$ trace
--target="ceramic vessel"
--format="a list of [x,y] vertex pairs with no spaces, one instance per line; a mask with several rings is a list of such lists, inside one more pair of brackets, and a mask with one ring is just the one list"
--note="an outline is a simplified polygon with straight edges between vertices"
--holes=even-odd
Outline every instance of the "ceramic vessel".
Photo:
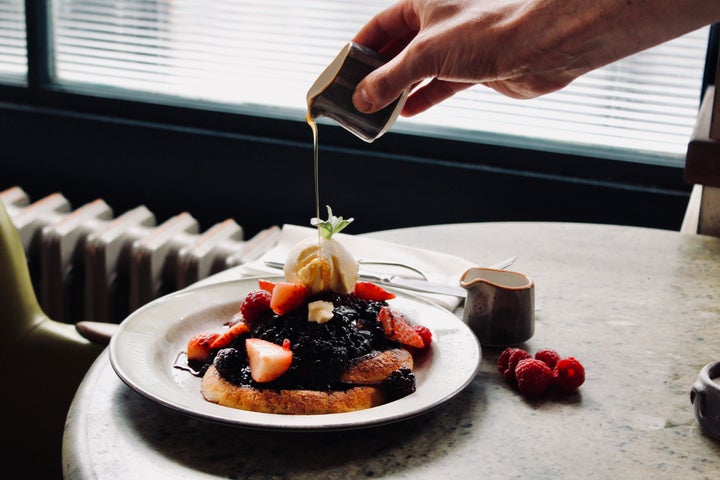
[[464,320],[473,331],[483,346],[504,347],[520,344],[530,339],[534,333],[535,318],[534,295],[534,282],[523,273],[485,268],[470,268],[462,275],[460,285],[468,291],[464,312]]
[[372,114],[364,114],[357,110],[352,103],[352,96],[358,83],[366,76],[388,61],[381,55],[364,46],[351,42],[346,44],[336,57],[319,76],[307,93],[308,114],[311,118],[326,117],[331,119],[366,142],[371,142],[380,137],[393,125],[404,105],[408,92],[404,92],[400,97],[383,109]]
[[720,362],[715,362],[707,364],[703,367],[691,389],[690,398],[698,423],[705,433],[716,439],[720,439],[720,383]]

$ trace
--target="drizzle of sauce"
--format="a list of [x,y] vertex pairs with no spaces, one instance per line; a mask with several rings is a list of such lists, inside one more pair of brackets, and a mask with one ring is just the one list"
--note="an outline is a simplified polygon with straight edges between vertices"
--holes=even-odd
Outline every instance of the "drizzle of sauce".
[[[311,114],[311,100],[308,103],[308,110],[306,116],[306,121],[312,130],[313,136],[313,147],[314,169],[315,206],[315,216],[319,223],[320,219],[320,206],[319,183],[319,139],[317,122]],[[318,226],[318,244],[320,247],[320,255],[322,256],[322,241],[319,225]]]
[[187,357],[187,353],[183,351],[179,353],[174,362],[173,365],[174,368],[188,372],[197,377],[202,377],[202,372],[201,370],[202,366],[202,362],[190,362]]

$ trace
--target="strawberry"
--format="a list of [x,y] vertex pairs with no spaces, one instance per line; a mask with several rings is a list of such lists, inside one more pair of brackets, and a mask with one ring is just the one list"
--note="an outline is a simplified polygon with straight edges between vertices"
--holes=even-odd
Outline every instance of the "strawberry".
[[432,341],[432,333],[427,327],[420,325],[414,327],[414,330],[419,334],[423,341],[425,348],[429,347]]
[[218,336],[209,346],[213,349],[218,349],[227,347],[231,343],[241,335],[245,333],[249,332],[249,328],[248,324],[243,321],[239,321],[233,325],[226,331]]
[[270,293],[274,290],[275,282],[263,279],[259,279],[258,281],[258,285],[261,290],[264,290]]
[[288,370],[292,361],[292,351],[281,346],[268,341],[257,338],[248,338],[245,342],[251,374],[253,380],[260,383],[269,382],[275,380]]
[[263,312],[270,309],[271,297],[271,293],[265,290],[253,290],[247,294],[240,307],[240,311],[245,321],[251,322],[257,318]]
[[301,306],[306,298],[307,293],[307,289],[306,285],[287,282],[277,282],[273,289],[270,306],[273,311],[279,315],[283,315]]
[[218,333],[199,333],[190,339],[187,345],[187,357],[188,361],[206,362],[209,358],[212,350],[211,344],[221,335]]
[[421,336],[399,313],[393,311],[384,305],[378,313],[378,321],[380,321],[386,336],[391,339],[406,345],[422,349],[425,345]]
[[358,281],[355,285],[353,292],[356,296],[362,299],[372,301],[383,301],[395,298],[395,294],[387,291],[381,287],[373,283],[364,281]]

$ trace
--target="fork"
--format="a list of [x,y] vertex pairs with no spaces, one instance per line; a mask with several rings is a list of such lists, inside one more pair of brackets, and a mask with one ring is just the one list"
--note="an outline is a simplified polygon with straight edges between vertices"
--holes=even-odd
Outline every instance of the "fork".
[[[423,271],[416,267],[411,266],[398,262],[397,262],[366,260],[361,259],[357,261],[359,264],[372,265],[379,265],[397,267],[406,269],[416,273],[424,280],[427,281],[428,279],[427,275]],[[265,265],[271,268],[280,269],[280,270],[284,269],[284,263],[275,261],[264,261]],[[379,274],[374,272],[369,275],[375,276]]]
[[[380,264],[384,264],[404,267],[417,273],[423,276],[423,280],[409,278],[400,276],[368,271],[361,271],[359,277],[382,284],[414,291],[443,294],[464,298],[467,292],[462,287],[443,283],[427,281],[427,277],[423,272],[416,268],[401,263],[393,262],[366,262],[364,263]],[[504,269],[513,264],[517,257],[513,256],[492,265],[487,268],[498,269]],[[284,269],[284,264],[280,262],[267,261],[264,263],[271,268]]]

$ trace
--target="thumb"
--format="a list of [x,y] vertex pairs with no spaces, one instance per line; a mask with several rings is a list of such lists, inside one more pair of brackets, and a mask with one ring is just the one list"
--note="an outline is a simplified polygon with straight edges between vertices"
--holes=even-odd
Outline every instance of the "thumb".
[[417,82],[403,65],[400,60],[402,56],[398,56],[369,74],[358,84],[353,95],[352,100],[356,109],[363,113],[369,114],[380,110],[391,103],[402,95],[403,91],[409,88]]

